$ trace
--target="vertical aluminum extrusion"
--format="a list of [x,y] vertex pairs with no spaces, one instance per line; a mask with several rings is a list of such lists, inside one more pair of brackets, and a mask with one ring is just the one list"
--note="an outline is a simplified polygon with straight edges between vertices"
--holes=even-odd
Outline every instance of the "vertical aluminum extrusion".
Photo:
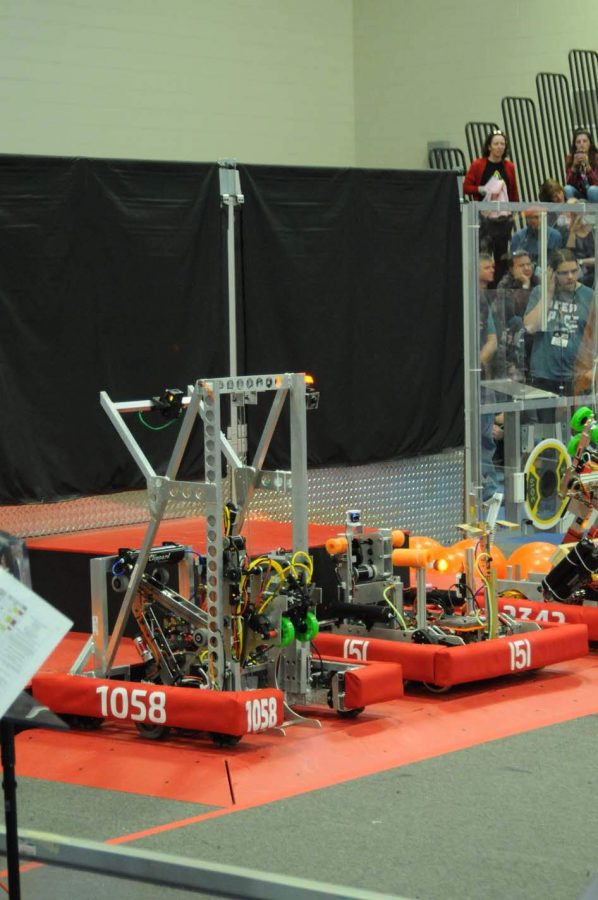
[[307,455],[306,399],[305,377],[303,373],[296,373],[288,376],[290,380],[290,419],[291,461],[292,485],[291,489],[292,505],[292,526],[293,550],[308,550],[308,534],[307,530],[308,516]]
[[462,206],[463,311],[464,335],[464,405],[465,429],[465,520],[471,524],[480,518],[482,496],[481,481],[481,443],[480,398],[481,367],[480,362],[479,319],[479,204],[475,202]]
[[[540,289],[542,298],[547,298],[547,289],[548,267],[547,253],[548,237],[547,230],[548,226],[546,209],[542,209],[539,213],[539,245],[538,264],[540,268]],[[547,325],[548,303],[544,301],[541,306],[541,331],[546,331]]]
[[223,539],[221,519],[223,505],[222,460],[220,437],[221,432],[220,411],[220,388],[218,380],[214,380],[210,385],[202,385],[200,389],[204,405],[203,421],[204,425],[205,481],[215,487],[213,500],[209,503],[206,513],[206,528],[207,546],[206,550],[209,674],[212,685],[218,689],[229,688],[225,683],[224,630],[223,551]]

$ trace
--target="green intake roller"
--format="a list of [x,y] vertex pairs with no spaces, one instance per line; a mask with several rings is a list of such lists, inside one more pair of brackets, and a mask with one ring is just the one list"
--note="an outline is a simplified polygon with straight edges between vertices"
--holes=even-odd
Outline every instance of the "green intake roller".
[[588,406],[583,406],[576,410],[571,419],[571,428],[574,433],[581,433],[589,418],[594,418],[594,413]]
[[305,628],[302,632],[297,632],[296,636],[299,641],[304,642],[309,642],[315,638],[319,631],[319,624],[314,612],[308,611],[305,617]]
[[576,454],[578,445],[581,439],[582,434],[575,434],[569,441],[567,445],[567,451],[572,459]]
[[292,643],[295,639],[295,628],[292,622],[287,617],[283,616],[281,618],[281,635],[280,646],[285,647]]

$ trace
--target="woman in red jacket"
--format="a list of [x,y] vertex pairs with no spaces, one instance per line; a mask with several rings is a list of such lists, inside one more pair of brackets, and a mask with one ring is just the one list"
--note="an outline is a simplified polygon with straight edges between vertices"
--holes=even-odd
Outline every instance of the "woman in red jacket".
[[516,180],[515,166],[507,157],[509,152],[507,136],[501,130],[495,130],[486,137],[482,150],[482,156],[472,162],[464,178],[463,189],[464,193],[476,200],[484,200],[486,194],[490,192],[488,184],[492,178],[497,178],[503,181],[506,187],[509,202],[518,202],[519,198]]
[[566,161],[566,179],[565,192],[567,199],[581,198],[593,203],[598,203],[598,151],[589,131],[585,129],[577,129],[574,133],[569,154]]
[[[472,162],[464,178],[463,189],[464,193],[479,201],[497,199],[499,196],[511,202],[517,202],[519,198],[514,164],[507,158],[509,149],[507,136],[501,131],[496,129],[486,137],[482,150],[482,156]],[[512,216],[506,213],[490,214],[482,213],[480,219],[480,249],[493,255],[495,262],[495,279],[493,287],[497,284],[506,272],[508,267],[508,246],[512,229]]]

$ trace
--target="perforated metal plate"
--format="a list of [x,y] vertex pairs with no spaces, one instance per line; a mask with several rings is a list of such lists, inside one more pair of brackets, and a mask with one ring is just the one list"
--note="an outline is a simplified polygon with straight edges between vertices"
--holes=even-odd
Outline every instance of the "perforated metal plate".
[[[313,523],[339,525],[343,523],[347,509],[361,509],[363,524],[373,527],[393,527],[409,529],[413,534],[425,534],[447,545],[459,538],[454,526],[463,519],[464,450],[457,449],[434,455],[348,468],[323,468],[310,470],[308,480],[309,519]],[[16,536],[25,537],[68,532],[144,522],[149,519],[146,491],[136,491],[95,497],[85,497],[63,502],[0,507],[0,528]],[[280,492],[257,492],[251,510],[251,516],[281,521],[290,520],[290,499]],[[177,518],[198,515],[201,511],[196,502],[175,501],[168,504],[167,518]]]

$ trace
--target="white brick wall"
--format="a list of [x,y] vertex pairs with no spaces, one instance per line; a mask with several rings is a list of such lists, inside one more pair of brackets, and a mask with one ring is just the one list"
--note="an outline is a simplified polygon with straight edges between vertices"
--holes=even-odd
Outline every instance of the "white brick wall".
[[504,0],[498,5],[481,0],[249,0],[0,0],[0,152],[200,160],[231,156],[245,162],[311,165],[356,165],[406,168],[426,166],[426,145],[429,140],[445,139],[465,149],[463,126],[469,119],[500,119],[500,99],[507,94],[535,97],[535,76],[538,71],[567,72],[567,53],[571,48],[598,49],[598,1],[578,0],[573,7],[558,0]]
[[247,163],[354,165],[353,48],[352,0],[90,0],[0,0],[0,92],[1,152],[201,160],[230,156]]

